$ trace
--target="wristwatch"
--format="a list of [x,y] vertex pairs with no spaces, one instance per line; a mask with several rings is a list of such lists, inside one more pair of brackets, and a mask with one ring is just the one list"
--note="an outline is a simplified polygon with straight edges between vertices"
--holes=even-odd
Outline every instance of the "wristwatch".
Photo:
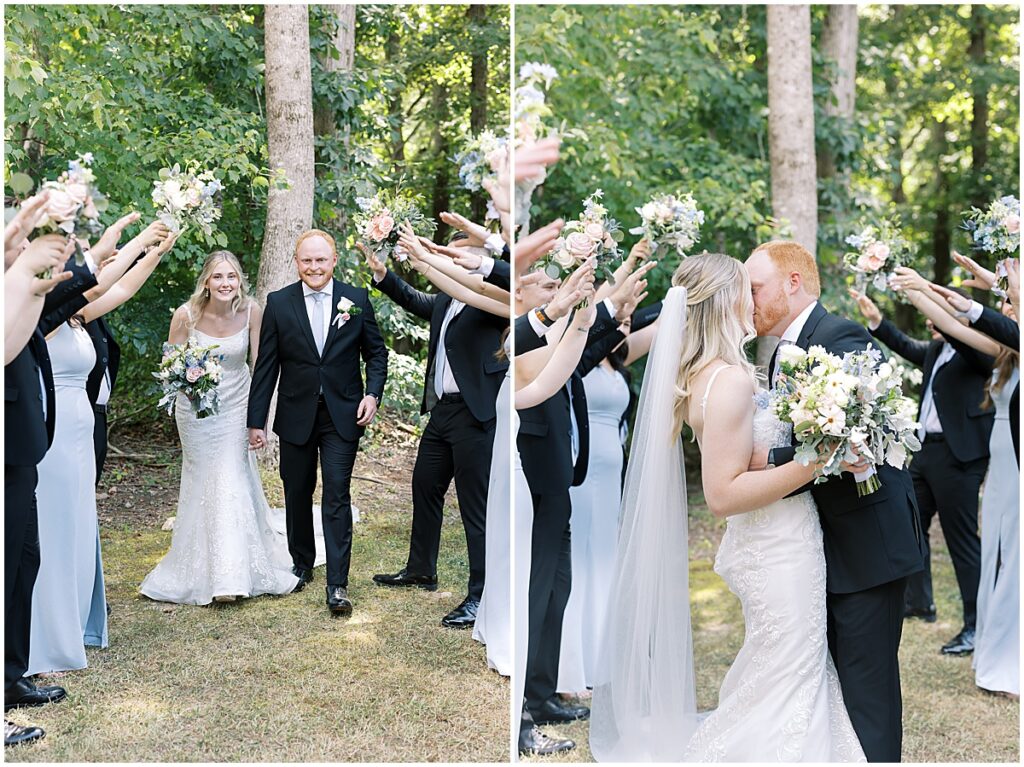
[[766,469],[774,469],[777,465],[775,461],[774,454],[774,448],[770,448],[767,455]]

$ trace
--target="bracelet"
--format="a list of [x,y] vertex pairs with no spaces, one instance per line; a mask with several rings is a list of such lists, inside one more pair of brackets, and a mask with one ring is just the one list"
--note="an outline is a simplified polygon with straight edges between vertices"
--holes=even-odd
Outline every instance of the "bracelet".
[[545,309],[547,305],[545,304],[535,309],[535,314],[540,322],[546,326],[549,327],[553,325],[555,321],[546,314]]

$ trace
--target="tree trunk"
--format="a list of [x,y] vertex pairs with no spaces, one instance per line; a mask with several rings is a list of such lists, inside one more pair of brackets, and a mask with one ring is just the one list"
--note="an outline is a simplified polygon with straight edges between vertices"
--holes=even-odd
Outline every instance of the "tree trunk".
[[[830,95],[824,110],[826,115],[848,121],[853,120],[855,100],[855,82],[858,40],[858,18],[856,5],[832,5],[828,8],[820,43],[821,53],[833,68],[829,73]],[[835,155],[824,147],[818,157],[818,173],[821,178],[833,177],[837,171]]]
[[771,191],[774,217],[790,222],[794,239],[814,254],[816,250],[817,224],[817,202],[813,95],[811,65],[811,30],[809,5],[770,5],[767,10],[769,131],[769,148],[771,168]]
[[[311,227],[314,191],[314,163],[313,118],[307,5],[267,5],[265,22],[265,81],[269,164],[271,168],[282,168],[292,184],[289,190],[269,189],[266,222],[255,296],[264,305],[268,293],[278,289],[295,279],[292,256],[295,242],[300,234]],[[274,434],[268,430],[268,438],[272,443],[264,460],[276,463],[278,448]],[[276,397],[268,421],[268,428],[273,419]]]
[[981,208],[988,204],[988,185],[985,179],[985,167],[987,163],[989,106],[988,101],[988,83],[984,73],[986,60],[985,19],[985,10],[983,6],[972,5],[970,21],[970,43],[968,51],[970,60],[971,82],[971,90],[973,103],[970,133],[972,164],[970,199],[972,205]]
[[435,235],[435,242],[442,243],[446,241],[449,228],[440,218],[440,213],[449,210],[450,203],[449,190],[449,169],[451,164],[447,159],[450,154],[448,140],[440,127],[449,117],[447,87],[439,82],[435,82],[432,87],[431,117],[433,122],[431,146],[431,152],[436,161],[436,168],[432,193],[432,215],[438,226]]
[[930,154],[936,158],[934,190],[931,196],[935,205],[935,217],[933,222],[932,243],[934,266],[934,274],[933,281],[938,284],[945,284],[949,278],[950,262],[951,234],[949,207],[949,178],[943,164],[943,158],[949,150],[944,124],[936,121],[932,127],[931,146]]
[[[470,125],[472,135],[476,136],[487,128],[487,109],[488,51],[481,41],[482,31],[486,21],[487,8],[483,5],[476,4],[468,6],[467,17],[473,41],[471,58]],[[482,222],[486,214],[486,198],[484,193],[479,192],[472,195],[471,219],[476,222]]]
[[[391,162],[397,175],[401,175],[404,170],[405,162],[405,148],[403,134],[403,125],[404,113],[402,105],[403,90],[399,89],[388,95],[388,114],[390,129],[390,144]],[[386,60],[390,63],[395,61],[398,56],[400,48],[400,42],[397,30],[391,27],[385,45]]]
[[[333,36],[333,46],[337,53],[337,58],[330,55],[323,57],[322,66],[327,72],[348,72],[352,70],[354,62],[356,8],[355,4],[333,4],[326,6],[331,12],[332,23],[336,23]],[[314,113],[314,126],[316,135],[333,135],[337,130],[333,115],[329,109],[319,108]],[[347,126],[344,127],[347,135]]]

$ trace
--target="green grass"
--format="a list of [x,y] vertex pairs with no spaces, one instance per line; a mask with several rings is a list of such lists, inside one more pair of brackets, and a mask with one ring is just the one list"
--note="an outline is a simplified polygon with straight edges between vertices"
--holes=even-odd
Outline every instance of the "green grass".
[[[981,692],[975,687],[970,657],[956,658],[942,656],[937,650],[961,628],[959,596],[948,552],[936,522],[932,530],[933,579],[939,619],[934,625],[910,620],[905,625],[900,651],[904,714],[903,762],[1019,762],[1019,703]],[[691,554],[690,581],[698,705],[702,711],[716,706],[719,685],[743,641],[743,623],[739,603],[712,569],[714,555],[725,523],[714,520],[698,498],[690,501],[690,536]],[[592,762],[588,741],[588,723],[582,722],[566,726],[544,728],[547,733],[576,740],[577,748],[556,757],[533,758],[528,761]]]
[[[411,518],[410,474],[415,443],[393,441],[360,453],[352,497],[364,516],[355,529],[350,587],[356,610],[349,620],[330,618],[324,603],[324,568],[317,568],[314,582],[298,595],[258,598],[209,608],[156,603],[137,595],[138,584],[169,547],[171,534],[159,527],[175,510],[178,476],[176,447],[130,446],[153,456],[145,462],[113,460],[100,509],[108,598],[112,607],[109,648],[88,650],[89,669],[59,675],[55,681],[68,688],[69,699],[57,705],[12,712],[13,721],[43,725],[48,735],[39,743],[6,751],[8,761],[355,761],[508,761],[508,681],[487,668],[484,649],[468,632],[444,629],[438,621],[464,597],[467,566],[464,535],[452,493],[443,531],[437,593],[379,588],[370,581],[373,573],[395,571],[405,564]],[[264,478],[272,504],[281,505],[280,480],[267,473]]]

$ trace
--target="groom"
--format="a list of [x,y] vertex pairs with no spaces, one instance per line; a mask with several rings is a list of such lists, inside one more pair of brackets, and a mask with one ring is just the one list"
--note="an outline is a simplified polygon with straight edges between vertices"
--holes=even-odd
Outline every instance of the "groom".
[[[250,448],[259,449],[266,445],[265,429],[275,385],[279,393],[274,428],[280,439],[280,474],[284,485],[288,543],[300,589],[313,579],[315,544],[312,509],[318,456],[321,464],[323,485],[322,514],[327,563],[327,606],[333,615],[350,615],[353,606],[347,592],[352,536],[350,481],[361,434],[374,417],[386,382],[388,351],[381,337],[366,288],[357,288],[332,278],[337,258],[334,239],[322,230],[309,230],[298,238],[294,255],[299,281],[268,295],[260,333],[259,346],[250,391],[247,420]],[[367,362],[365,395],[360,370],[360,356]]]
[[[898,652],[903,623],[904,594],[907,577],[922,570],[924,547],[910,472],[883,465],[877,469],[882,488],[862,498],[858,495],[853,475],[844,474],[817,485],[808,485],[796,492],[811,491],[818,507],[824,539],[827,577],[828,640],[849,715],[868,762],[897,762],[901,759],[902,713]],[[806,349],[817,344],[838,355],[874,346],[871,336],[858,324],[828,313],[818,302],[820,283],[815,258],[796,242],[774,241],[757,247],[746,262],[755,305],[754,320],[757,336],[771,336]],[[776,466],[794,460],[794,446],[780,446],[752,459],[751,469]],[[769,367],[769,385],[774,384],[778,347]]]

